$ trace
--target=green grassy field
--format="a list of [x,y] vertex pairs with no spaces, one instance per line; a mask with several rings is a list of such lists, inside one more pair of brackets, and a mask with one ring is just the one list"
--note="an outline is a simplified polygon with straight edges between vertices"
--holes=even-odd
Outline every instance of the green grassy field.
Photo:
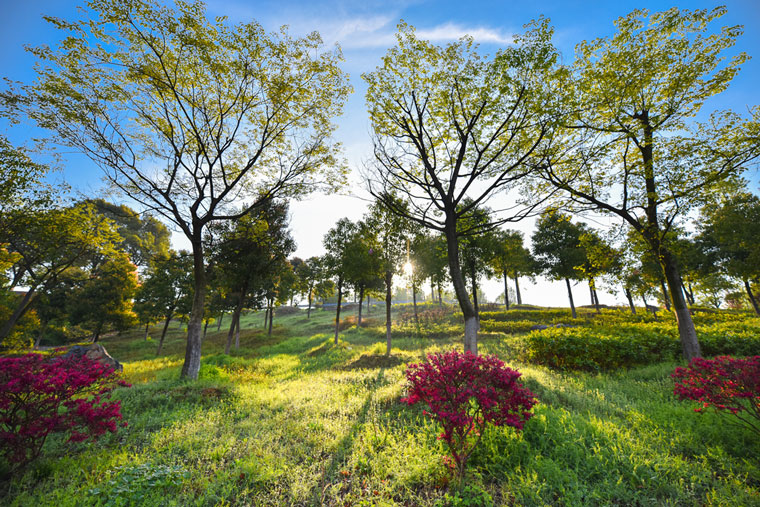
[[[540,402],[521,435],[505,428],[489,428],[472,458],[466,480],[473,488],[461,494],[450,489],[442,458],[445,452],[437,427],[417,409],[402,405],[405,363],[417,361],[427,353],[461,347],[462,338],[452,316],[447,323],[424,322],[419,332],[407,317],[395,328],[393,356],[385,359],[381,310],[374,309],[367,328],[343,330],[338,346],[332,343],[331,312],[276,317],[271,338],[263,330],[263,314],[253,312],[242,319],[241,348],[229,356],[222,354],[227,330],[212,326],[203,346],[201,381],[177,381],[184,356],[184,332],[173,323],[161,357],[155,357],[156,341],[143,341],[140,330],[102,340],[109,352],[124,364],[124,377],[134,386],[116,391],[129,426],[92,444],[65,445],[62,439],[49,439],[42,458],[22,476],[4,484],[0,504],[17,506],[72,505],[473,505],[466,497],[473,492],[486,492],[494,505],[760,505],[760,443],[755,435],[713,414],[695,414],[692,405],[674,400],[670,374],[679,363],[673,360],[602,373],[562,371],[520,361],[525,335],[491,331],[480,334],[480,353],[494,353],[518,371]],[[571,321],[562,311],[526,311],[514,314],[514,321],[548,322]],[[723,321],[738,322],[746,336],[760,337],[759,319],[728,316]],[[611,310],[599,317],[600,325],[613,326],[618,314]],[[575,325],[588,326],[594,317],[586,311]],[[656,324],[666,330],[675,325],[664,317]],[[157,338],[160,329],[157,325],[150,334]]]

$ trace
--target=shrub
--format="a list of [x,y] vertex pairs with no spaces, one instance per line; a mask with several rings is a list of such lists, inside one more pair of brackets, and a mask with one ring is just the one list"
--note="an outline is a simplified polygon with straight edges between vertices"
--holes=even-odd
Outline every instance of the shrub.
[[38,457],[46,439],[52,433],[65,433],[69,435],[68,442],[80,442],[89,439],[96,439],[107,431],[116,432],[118,420],[122,419],[119,401],[107,401],[111,392],[117,385],[130,386],[116,378],[111,367],[84,357],[76,359],[60,357],[53,358],[37,354],[29,354],[20,357],[0,358],[0,451],[8,461],[22,467]]
[[521,431],[524,424],[532,415],[529,411],[537,402],[532,393],[519,382],[520,373],[507,367],[495,356],[479,356],[466,352],[451,351],[446,353],[430,354],[424,362],[410,365],[406,372],[408,384],[408,396],[401,400],[409,405],[424,403],[428,408],[422,412],[437,421],[444,427],[440,437],[448,446],[457,480],[462,480],[467,460],[479,441],[486,425],[509,426]]
[[694,410],[699,413],[710,408],[718,412],[732,415],[743,425],[760,435],[760,356],[749,357],[745,359],[737,359],[727,356],[721,356],[712,360],[700,358],[693,359],[687,367],[678,367],[672,375],[675,380],[674,394],[680,400],[693,400],[702,404]]
[[602,326],[566,328],[553,328],[529,333],[524,340],[523,360],[561,370],[607,371],[674,359],[680,354],[680,342],[666,330],[648,324],[628,325],[621,325],[615,327]]

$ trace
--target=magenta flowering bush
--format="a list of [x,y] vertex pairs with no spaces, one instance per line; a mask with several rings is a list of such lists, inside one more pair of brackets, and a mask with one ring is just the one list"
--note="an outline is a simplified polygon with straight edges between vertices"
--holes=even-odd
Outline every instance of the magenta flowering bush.
[[709,409],[735,417],[739,422],[760,435],[760,356],[749,357],[745,359],[736,359],[729,356],[720,356],[712,360],[700,358],[693,359],[687,367],[678,367],[671,376],[675,381],[674,395],[680,400],[692,400],[701,403],[694,411],[699,412]]
[[116,386],[130,386],[117,378],[111,367],[85,357],[76,359],[60,357],[48,357],[38,354],[28,354],[22,357],[0,358],[0,452],[6,460],[18,467],[24,466],[39,456],[46,439],[51,433],[65,433],[69,435],[68,442],[79,442],[89,439],[95,440],[106,432],[116,432],[118,423],[122,418],[119,401],[108,401],[111,392]]
[[424,403],[427,407],[423,413],[439,422],[444,429],[439,438],[447,443],[450,453],[450,460],[458,479],[462,479],[467,461],[480,439],[486,425],[507,426],[520,430],[531,416],[530,410],[537,402],[533,394],[518,381],[520,373],[507,367],[495,355],[480,356],[467,352],[454,351],[429,355],[425,362],[409,365],[406,372],[408,384],[408,395],[401,400],[409,405]]

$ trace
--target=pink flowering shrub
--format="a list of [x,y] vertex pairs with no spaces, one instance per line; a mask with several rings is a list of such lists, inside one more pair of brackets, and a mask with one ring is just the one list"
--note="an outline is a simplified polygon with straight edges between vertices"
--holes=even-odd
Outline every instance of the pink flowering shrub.
[[65,433],[69,435],[68,442],[79,442],[89,439],[95,440],[107,431],[116,432],[117,422],[122,419],[119,401],[107,401],[112,390],[117,386],[130,386],[113,375],[113,368],[84,357],[76,359],[29,354],[21,357],[0,358],[0,452],[7,461],[21,468],[38,457],[46,439],[52,433]]
[[447,443],[450,453],[450,461],[458,479],[462,478],[467,460],[478,443],[486,425],[507,426],[520,430],[531,416],[530,410],[537,402],[532,393],[519,382],[520,373],[507,367],[495,356],[478,356],[468,352],[463,353],[455,351],[428,355],[426,362],[409,365],[406,374],[408,385],[408,395],[401,400],[409,405],[424,403],[427,407],[423,413],[436,420],[444,427],[439,437]]
[[671,376],[675,379],[674,395],[680,400],[691,400],[699,402],[700,406],[695,409],[697,413],[709,408],[734,416],[743,425],[760,434],[760,356],[749,357],[745,359],[737,359],[727,356],[722,356],[711,360],[699,358],[693,359],[687,367],[678,367]]

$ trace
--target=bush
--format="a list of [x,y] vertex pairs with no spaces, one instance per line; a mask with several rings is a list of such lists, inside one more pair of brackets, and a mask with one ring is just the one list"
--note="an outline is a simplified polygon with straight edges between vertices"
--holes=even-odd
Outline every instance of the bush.
[[524,424],[532,415],[529,411],[537,402],[532,393],[519,382],[520,373],[507,367],[495,356],[478,356],[467,352],[463,353],[455,351],[428,355],[425,362],[410,365],[406,372],[408,384],[408,396],[401,400],[409,405],[424,403],[428,407],[423,413],[438,421],[444,428],[439,438],[447,442],[457,480],[463,477],[467,460],[479,441],[486,425],[509,426],[521,431]]
[[728,356],[721,356],[712,360],[700,358],[693,359],[687,367],[678,367],[671,376],[675,381],[674,394],[680,401],[693,400],[702,404],[694,410],[700,412],[711,408],[719,413],[729,414],[733,416],[743,425],[760,435],[760,355],[739,360]]
[[95,440],[107,431],[116,432],[117,421],[122,419],[119,401],[106,401],[116,386],[130,386],[116,378],[111,367],[84,357],[76,359],[59,357],[52,358],[37,354],[30,354],[20,357],[0,359],[0,452],[10,462],[21,468],[39,456],[45,441],[51,433],[69,433],[68,442],[80,442],[89,439]]

